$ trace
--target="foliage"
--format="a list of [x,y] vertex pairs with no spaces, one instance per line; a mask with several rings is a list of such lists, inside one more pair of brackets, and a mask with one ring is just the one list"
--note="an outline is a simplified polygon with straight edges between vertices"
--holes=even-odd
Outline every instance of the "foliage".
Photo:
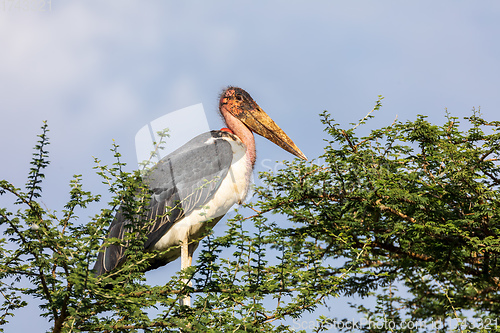
[[[378,302],[377,309],[371,310],[361,305],[353,305],[369,319],[378,322],[392,322],[401,328],[417,322],[439,331],[448,331],[452,328],[478,330],[482,324],[489,329],[495,328],[500,312],[500,239],[499,200],[500,170],[498,162],[500,151],[500,121],[484,121],[476,111],[466,119],[471,127],[465,131],[460,131],[458,119],[447,114],[446,123],[440,126],[430,124],[424,116],[418,116],[415,121],[395,122],[390,126],[370,131],[369,135],[360,138],[355,135],[355,129],[371,118],[371,113],[352,128],[347,130],[340,128],[326,111],[321,116],[330,137],[321,163],[305,166],[291,162],[277,175],[264,174],[268,187],[260,191],[261,207],[287,215],[294,224],[284,231],[301,242],[305,234],[329,246],[324,258],[344,259],[345,263],[337,268],[338,272],[355,267],[364,273],[348,276],[340,286],[342,294],[363,296],[376,295]],[[402,297],[400,293],[386,292],[397,287],[403,284],[410,297]],[[378,330],[366,324],[360,331],[388,331],[387,325]],[[475,322],[466,322],[466,310],[472,310]],[[359,250],[363,251],[359,261]]]
[[[44,124],[34,155],[28,181],[24,191],[3,180],[0,185],[2,195],[11,194],[16,204],[22,207],[13,213],[2,207],[0,223],[8,239],[2,239],[0,265],[1,291],[3,299],[1,319],[3,324],[33,297],[40,300],[42,313],[52,324],[51,332],[164,332],[184,330],[204,332],[235,331],[289,331],[286,325],[274,325],[273,322],[290,316],[295,317],[312,310],[327,296],[335,294],[338,277],[332,276],[327,279],[319,279],[318,274],[326,269],[318,262],[319,249],[306,242],[305,247],[291,246],[275,225],[259,214],[246,218],[239,215],[229,221],[229,231],[219,238],[210,237],[205,240],[198,265],[176,274],[164,285],[150,286],[145,283],[143,271],[156,253],[143,253],[142,248],[145,227],[143,207],[149,198],[149,192],[144,187],[141,176],[145,171],[126,172],[116,145],[111,149],[117,161],[109,168],[96,159],[96,170],[113,195],[112,201],[88,222],[79,222],[77,214],[99,202],[101,197],[83,189],[80,175],[75,175],[70,184],[70,199],[61,213],[44,209],[37,199],[41,198],[43,170],[49,164],[46,148],[48,141],[48,124]],[[103,241],[105,246],[111,244],[127,245],[127,260],[122,266],[106,275],[96,277],[91,269]],[[117,239],[106,239],[106,231],[118,208],[134,223],[122,243]],[[180,300],[189,293],[194,300],[192,307],[180,306]],[[230,260],[217,257],[225,247],[233,252]],[[279,251],[281,257],[268,261],[266,254]],[[253,221],[255,226],[251,232],[245,229],[247,219]],[[185,278],[194,281],[194,288],[185,283]],[[276,305],[269,309],[265,304],[272,302]]]
[[[41,312],[52,322],[51,332],[244,332],[293,332],[293,320],[324,306],[333,306],[338,295],[376,296],[377,304],[373,310],[363,305],[353,305],[371,322],[393,323],[395,327],[368,325],[355,328],[360,331],[416,331],[404,324],[422,322],[421,331],[447,331],[453,328],[446,320],[452,318],[457,322],[466,318],[468,309],[483,323],[493,323],[500,313],[499,250],[499,122],[487,122],[476,112],[467,119],[471,128],[462,132],[457,119],[448,115],[444,126],[431,125],[424,117],[374,130],[364,137],[355,136],[371,117],[371,113],[349,129],[341,129],[327,112],[320,115],[329,137],[324,155],[314,162],[292,161],[276,173],[260,173],[267,186],[255,188],[256,202],[245,205],[250,216],[237,215],[227,222],[227,231],[219,237],[208,235],[200,246],[198,264],[173,276],[165,285],[151,286],[146,284],[143,271],[154,254],[141,251],[144,240],[144,204],[149,198],[149,192],[143,185],[141,171],[126,172],[116,144],[111,148],[116,161],[109,167],[96,160],[96,170],[113,195],[112,200],[88,222],[77,217],[92,205],[101,205],[99,196],[84,190],[79,174],[70,183],[70,199],[61,212],[47,210],[41,204],[43,171],[48,165],[48,129],[44,122],[24,191],[4,180],[0,181],[0,195],[10,195],[20,208],[14,212],[0,207],[0,226],[6,237],[0,240],[0,291],[3,302],[0,307],[0,327],[33,297],[42,301]],[[102,244],[120,244],[118,239],[106,239],[106,231],[119,207],[133,223],[122,245],[127,245],[127,259],[123,265],[106,275],[96,277],[91,268]],[[326,331],[343,319],[319,316],[315,331]],[[189,293],[193,300],[192,307],[180,306],[180,300]],[[479,331],[478,326],[463,323],[459,331]],[[278,223],[271,213],[286,215],[288,221]],[[381,107],[380,99],[372,112]]]

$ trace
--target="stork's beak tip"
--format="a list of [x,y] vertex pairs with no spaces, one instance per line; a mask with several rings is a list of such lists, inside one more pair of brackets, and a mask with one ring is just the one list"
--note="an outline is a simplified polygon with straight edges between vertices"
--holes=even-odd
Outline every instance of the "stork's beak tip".
[[241,118],[248,127],[257,134],[261,135],[290,153],[298,157],[303,160],[307,160],[307,158],[284,131],[260,108],[258,106],[248,114],[252,116],[245,116]]
[[299,158],[303,160],[308,161],[308,159],[297,147],[297,150],[299,150],[294,153],[293,154]]

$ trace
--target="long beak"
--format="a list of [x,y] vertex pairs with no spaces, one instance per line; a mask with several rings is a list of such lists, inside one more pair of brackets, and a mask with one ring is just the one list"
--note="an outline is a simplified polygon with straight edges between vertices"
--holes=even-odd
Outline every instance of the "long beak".
[[245,110],[245,112],[231,113],[240,120],[254,132],[264,137],[294,155],[304,160],[308,159],[287,135],[259,106],[255,103],[253,108]]

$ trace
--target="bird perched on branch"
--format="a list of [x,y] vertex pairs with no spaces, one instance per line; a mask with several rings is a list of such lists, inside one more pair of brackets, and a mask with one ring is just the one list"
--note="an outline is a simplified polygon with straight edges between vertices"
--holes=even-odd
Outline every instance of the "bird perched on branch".
[[[220,94],[219,109],[227,128],[202,134],[196,137],[158,162],[150,171],[144,180],[151,191],[151,199],[146,211],[149,222],[144,250],[149,251],[161,251],[159,255],[152,260],[148,269],[158,268],[181,256],[181,265],[183,269],[191,265],[193,252],[197,247],[200,240],[206,233],[207,228],[212,228],[234,204],[243,202],[247,195],[256,158],[255,142],[253,133],[260,135],[301,159],[308,160],[302,152],[284,132],[259,106],[245,90],[230,86]],[[94,269],[97,275],[110,272],[125,260],[125,246],[109,245],[99,253]],[[109,229],[108,237],[124,239],[128,221],[119,210]]]

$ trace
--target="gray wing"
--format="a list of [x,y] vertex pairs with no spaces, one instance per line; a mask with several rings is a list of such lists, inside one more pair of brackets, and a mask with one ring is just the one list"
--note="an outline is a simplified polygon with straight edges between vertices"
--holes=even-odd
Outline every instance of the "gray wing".
[[[190,214],[193,210],[203,207],[213,196],[226,176],[230,167],[233,155],[230,143],[221,138],[232,134],[220,131],[212,131],[198,136],[164,158],[152,168],[144,180],[151,190],[151,199],[147,209],[147,221],[152,221],[148,226],[147,240],[144,245],[145,250],[152,248],[157,241],[170,229],[173,224]],[[110,245],[99,253],[94,269],[97,275],[109,272],[125,260],[125,247]],[[125,226],[131,222],[124,217],[121,209],[119,209],[109,229],[108,238],[114,237],[124,239],[126,230]]]

